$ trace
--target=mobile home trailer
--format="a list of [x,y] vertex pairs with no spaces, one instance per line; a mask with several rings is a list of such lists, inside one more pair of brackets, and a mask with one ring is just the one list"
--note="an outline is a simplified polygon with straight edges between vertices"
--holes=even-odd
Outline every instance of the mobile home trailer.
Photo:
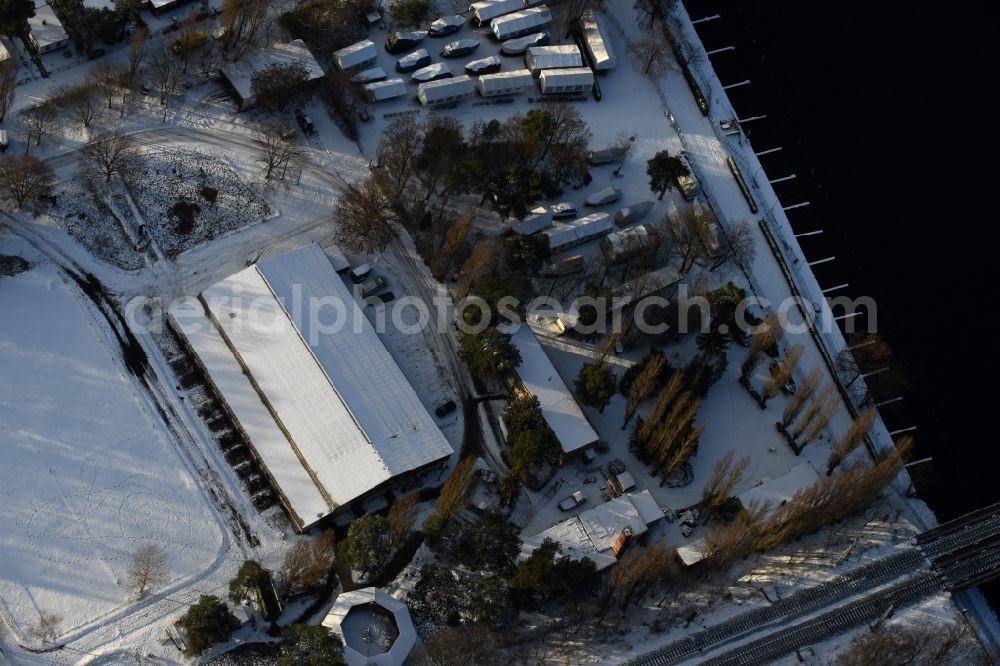
[[579,68],[553,69],[543,70],[539,76],[542,94],[570,93],[587,91],[593,87],[594,79],[593,72],[588,68],[583,67]]
[[583,60],[579,48],[575,45],[560,45],[533,47],[529,48],[525,55],[525,65],[537,79],[543,69],[555,69],[578,68],[583,66]]
[[370,40],[366,39],[334,52],[333,57],[335,64],[339,70],[358,69],[364,69],[372,67],[375,63],[377,58],[377,50],[375,44]]
[[525,69],[480,76],[477,81],[480,94],[485,97],[520,93],[533,87],[534,80],[529,71]]
[[597,71],[604,71],[612,69],[616,66],[617,60],[608,37],[608,31],[602,23],[602,19],[592,10],[587,10],[583,15],[581,22],[581,27],[584,45],[588,53],[593,69]]
[[536,32],[550,25],[552,21],[551,10],[544,4],[533,8],[525,9],[493,19],[490,23],[491,29],[496,39],[502,41]]
[[406,94],[406,86],[404,80],[400,78],[395,78],[366,84],[363,87],[370,102],[378,102],[402,96]]
[[483,25],[495,18],[511,12],[517,11],[524,8],[523,0],[484,0],[484,1],[473,3],[469,8],[472,12],[474,21],[479,25]]
[[473,93],[476,84],[467,74],[456,77],[423,83],[418,86],[418,98],[423,105],[435,105],[458,101]]
[[596,213],[575,220],[569,223],[559,225],[543,231],[549,236],[551,252],[558,252],[600,237],[610,232],[614,228],[610,215],[606,213]]

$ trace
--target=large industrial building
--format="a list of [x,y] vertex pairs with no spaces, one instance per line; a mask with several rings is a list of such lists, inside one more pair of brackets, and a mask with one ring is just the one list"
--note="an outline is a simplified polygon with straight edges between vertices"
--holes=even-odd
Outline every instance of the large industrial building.
[[345,508],[353,508],[405,478],[446,462],[453,451],[320,246],[313,245],[262,261],[211,286],[202,293],[198,303],[171,308],[171,324],[185,340],[274,485],[295,526],[302,531]]

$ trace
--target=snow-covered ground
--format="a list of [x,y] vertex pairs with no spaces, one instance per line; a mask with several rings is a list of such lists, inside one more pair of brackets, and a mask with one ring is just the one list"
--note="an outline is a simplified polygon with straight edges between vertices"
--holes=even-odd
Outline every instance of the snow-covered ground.
[[95,335],[92,311],[80,302],[53,266],[43,263],[24,274],[0,280],[0,307],[5,313],[4,335],[0,342],[0,363],[4,368],[4,380],[0,385],[0,445],[4,462],[0,469],[4,509],[0,517],[0,603],[24,641],[42,611],[62,615],[61,635],[76,635],[122,610],[131,602],[126,575],[130,552],[148,543],[162,547],[168,555],[166,592],[191,585],[216,563],[228,543],[202,492],[182,460],[168,444],[162,422],[136,394],[118,359],[109,354],[108,341]]

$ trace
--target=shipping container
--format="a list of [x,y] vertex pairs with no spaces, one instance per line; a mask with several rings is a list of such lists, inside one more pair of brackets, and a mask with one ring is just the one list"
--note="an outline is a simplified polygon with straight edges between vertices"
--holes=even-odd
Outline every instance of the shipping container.
[[472,94],[475,89],[475,84],[471,77],[464,75],[457,77],[430,82],[422,83],[418,86],[418,98],[423,105],[433,105],[449,103],[458,101]]
[[521,93],[534,87],[534,80],[528,70],[523,69],[480,76],[477,83],[480,94],[484,97]]

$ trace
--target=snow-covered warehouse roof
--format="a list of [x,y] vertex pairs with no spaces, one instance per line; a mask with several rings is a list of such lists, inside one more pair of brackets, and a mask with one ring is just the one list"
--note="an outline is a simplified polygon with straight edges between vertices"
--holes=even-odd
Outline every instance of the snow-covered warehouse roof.
[[335,63],[339,69],[344,70],[362,66],[366,66],[374,63],[377,58],[377,50],[375,44],[369,38],[361,41],[334,52],[333,57]]
[[[402,666],[416,643],[416,632],[406,604],[378,588],[370,587],[344,593],[337,596],[336,602],[322,622],[322,626],[332,629],[341,639],[344,644],[344,659],[348,666]],[[363,654],[357,649],[359,637],[345,634],[344,620],[354,607],[376,604],[392,614],[398,635],[389,650],[383,653],[371,655]]]
[[401,96],[406,95],[406,86],[404,80],[400,78],[395,78],[366,84],[363,87],[370,101],[377,102]]
[[511,341],[519,350],[522,361],[516,371],[525,389],[538,398],[543,416],[559,441],[564,453],[571,453],[595,443],[599,438],[570,391],[541,347],[535,334],[528,325],[520,325],[512,335]]
[[[223,338],[249,375],[254,387],[286,438],[282,440],[251,441],[304,528],[393,477],[448,457],[453,451],[319,246],[312,245],[265,260],[209,287],[201,296]],[[326,506],[318,505],[312,492],[297,488],[303,481],[301,469],[295,469],[293,459],[302,467]],[[214,382],[217,357],[199,357]],[[295,505],[300,492],[306,493],[307,503]],[[224,401],[232,402],[224,386],[220,386]],[[273,459],[278,468],[271,467],[267,459]]]
[[663,518],[663,512],[647,489],[637,493],[629,493],[582,512],[576,517],[563,521],[536,535],[524,540],[519,558],[523,561],[529,558],[535,549],[541,546],[545,539],[551,539],[560,545],[564,555],[573,559],[591,558],[599,571],[613,564],[617,559],[612,550],[613,544],[626,528],[631,528],[633,538],[645,533],[650,525]]
[[554,252],[591,240],[610,232],[613,228],[613,223],[609,213],[596,213],[562,224],[543,231],[550,237],[550,248]]
[[222,396],[228,409],[252,444],[262,463],[279,485],[278,490],[300,527],[305,527],[331,512],[330,502],[321,494],[319,488],[297,456],[287,437],[273,417],[265,403],[218,330],[207,318],[203,305],[195,298],[173,304],[169,313],[175,329],[181,332],[213,384]]
[[612,69],[616,66],[617,61],[608,38],[608,33],[600,17],[592,8],[583,13],[581,23],[585,46],[591,59],[594,69],[600,71]]
[[748,508],[753,501],[762,504],[767,503],[772,510],[792,499],[798,491],[810,487],[819,480],[819,476],[809,461],[802,461],[785,474],[771,479],[764,480],[759,484],[737,496],[743,508]]
[[299,62],[304,64],[308,72],[308,80],[312,81],[323,77],[326,73],[300,38],[289,42],[274,44],[271,48],[247,56],[236,62],[228,63],[221,67],[221,71],[240,98],[244,107],[251,106],[254,102],[251,81],[253,74],[273,64],[280,64],[284,65]]
[[582,56],[577,46],[573,44],[559,45],[533,47],[529,47],[524,57],[526,66],[532,73],[537,75],[542,69],[565,68],[574,68],[583,66]]

